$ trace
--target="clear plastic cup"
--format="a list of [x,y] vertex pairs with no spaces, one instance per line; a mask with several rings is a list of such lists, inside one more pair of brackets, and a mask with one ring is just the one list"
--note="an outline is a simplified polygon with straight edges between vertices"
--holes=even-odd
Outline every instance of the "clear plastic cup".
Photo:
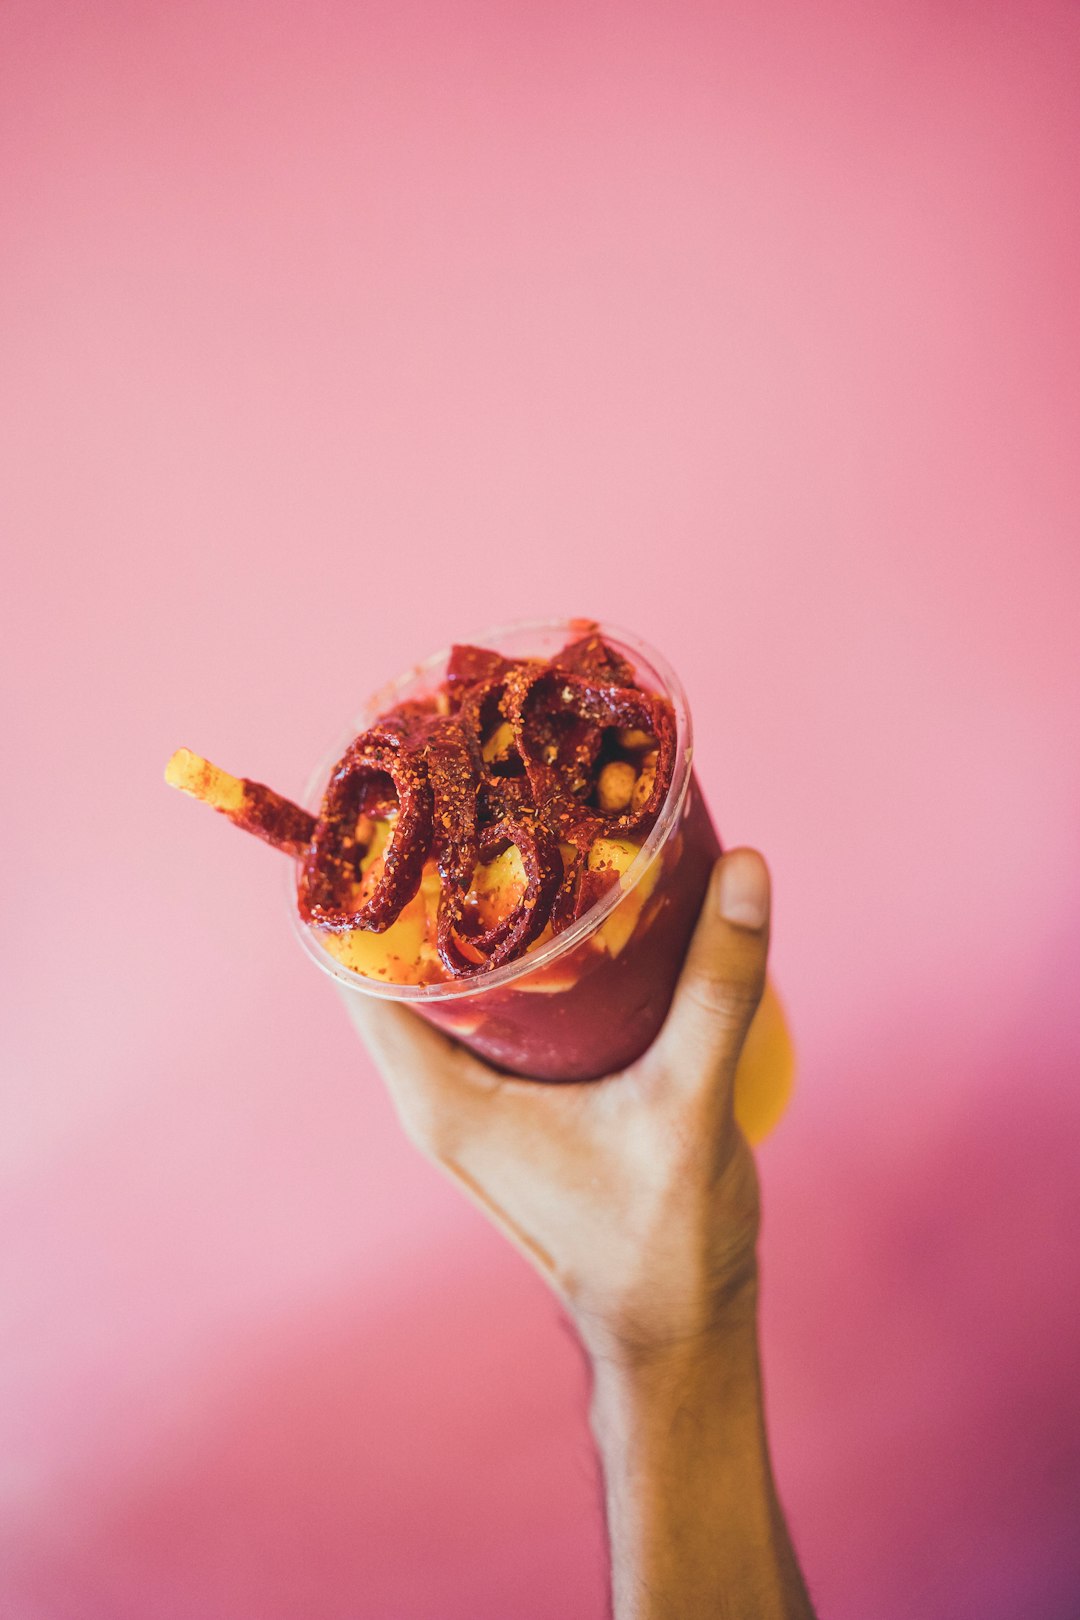
[[[350,970],[327,951],[317,931],[301,921],[292,891],[291,909],[298,938],[317,965],[351,992],[404,1003],[506,1073],[549,1082],[588,1081],[624,1068],[648,1048],[664,1021],[720,844],[692,770],[693,743],[690,712],[681,683],[661,655],[630,633],[601,624],[601,637],[632,663],[640,686],[668,698],[676,719],[674,774],[664,804],[637,856],[612,889],[570,928],[511,963],[469,978],[431,984],[395,984]],[[317,811],[329,774],[355,736],[395,703],[431,694],[443,681],[449,650],[430,658],[378,692],[326,756],[309,783],[304,804]],[[579,633],[569,620],[543,620],[490,629],[461,640],[512,657],[551,657]]]

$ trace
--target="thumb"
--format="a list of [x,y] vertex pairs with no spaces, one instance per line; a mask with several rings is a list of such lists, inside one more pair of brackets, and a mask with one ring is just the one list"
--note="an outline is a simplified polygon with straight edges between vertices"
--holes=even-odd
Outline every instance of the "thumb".
[[717,860],[669,1014],[652,1052],[664,1073],[681,1076],[694,1088],[707,1077],[732,1081],[739,1055],[764,989],[769,936],[770,878],[764,859],[754,850],[739,847]]

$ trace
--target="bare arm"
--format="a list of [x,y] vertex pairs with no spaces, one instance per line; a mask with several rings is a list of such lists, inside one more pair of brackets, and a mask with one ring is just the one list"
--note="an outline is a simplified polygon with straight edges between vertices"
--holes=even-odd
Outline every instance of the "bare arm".
[[599,1362],[595,1367],[591,1420],[603,1465],[612,1563],[613,1605],[617,1620],[696,1620],[704,1615],[752,1620],[812,1620],[812,1612],[774,1486],[764,1422],[753,1291],[751,1287],[708,1341],[645,1364]]
[[773,1483],[764,1420],[757,1334],[758,1189],[753,1160],[731,1110],[735,1067],[764,985],[768,940],[768,874],[759,855],[737,849],[718,862],[671,1012],[660,1036],[643,1058],[619,1075],[581,1085],[545,1085],[502,1077],[399,1006],[352,995],[347,1003],[385,1078],[408,1135],[477,1202],[541,1273],[564,1303],[593,1367],[592,1423],[604,1469],[616,1620],[814,1620]]

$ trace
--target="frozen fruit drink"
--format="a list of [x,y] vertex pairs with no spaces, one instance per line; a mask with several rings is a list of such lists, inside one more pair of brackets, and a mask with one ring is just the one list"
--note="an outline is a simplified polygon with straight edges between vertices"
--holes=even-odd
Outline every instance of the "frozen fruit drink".
[[[692,769],[691,718],[681,683],[659,655],[632,635],[585,620],[531,622],[489,631],[415,667],[373,699],[312,778],[308,811],[255,782],[235,778],[184,749],[172,756],[166,779],[295,858],[289,904],[302,944],[318,965],[354,993],[402,1002],[506,1073],[546,1082],[581,1082],[619,1071],[647,1049],[664,1021],[720,845]],[[791,1080],[791,1050],[782,1013],[770,986],[748,1037],[737,1079],[736,1112],[752,1140],[768,1131],[781,1110]]]
[[[584,872],[602,879],[592,903],[558,932],[539,938],[510,962],[465,977],[407,984],[401,977],[413,973],[425,926],[420,904],[383,935],[334,934],[304,925],[294,905],[301,939],[318,964],[356,993],[399,999],[505,1072],[547,1081],[581,1081],[606,1075],[629,1064],[649,1046],[663,1023],[720,845],[693,770],[690,712],[680,682],[661,656],[635,637],[612,628],[569,621],[551,621],[486,631],[473,638],[475,646],[514,662],[554,661],[584,633],[595,636],[642,691],[664,703],[672,730],[669,780],[654,813],[630,831],[611,829],[612,815],[590,829],[593,839],[583,859]],[[758,1031],[757,1121],[770,1123],[789,1078],[790,1055],[775,999],[770,991]],[[444,688],[450,654],[436,656],[380,693],[359,719],[362,728],[404,703],[429,700]],[[654,738],[611,728],[616,734],[594,763],[597,783],[614,764],[639,783],[644,773],[630,768],[650,759]],[[324,795],[328,774],[325,764],[310,785],[313,806]],[[495,735],[504,723],[497,705],[483,728]]]

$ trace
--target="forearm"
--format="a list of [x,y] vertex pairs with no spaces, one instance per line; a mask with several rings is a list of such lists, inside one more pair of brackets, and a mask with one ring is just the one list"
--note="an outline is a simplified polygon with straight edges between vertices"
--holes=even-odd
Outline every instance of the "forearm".
[[706,1340],[651,1358],[595,1357],[591,1419],[603,1466],[611,1556],[615,1620],[813,1620],[813,1613],[790,1541],[772,1477],[765,1431],[754,1297],[749,1289],[721,1327]]

